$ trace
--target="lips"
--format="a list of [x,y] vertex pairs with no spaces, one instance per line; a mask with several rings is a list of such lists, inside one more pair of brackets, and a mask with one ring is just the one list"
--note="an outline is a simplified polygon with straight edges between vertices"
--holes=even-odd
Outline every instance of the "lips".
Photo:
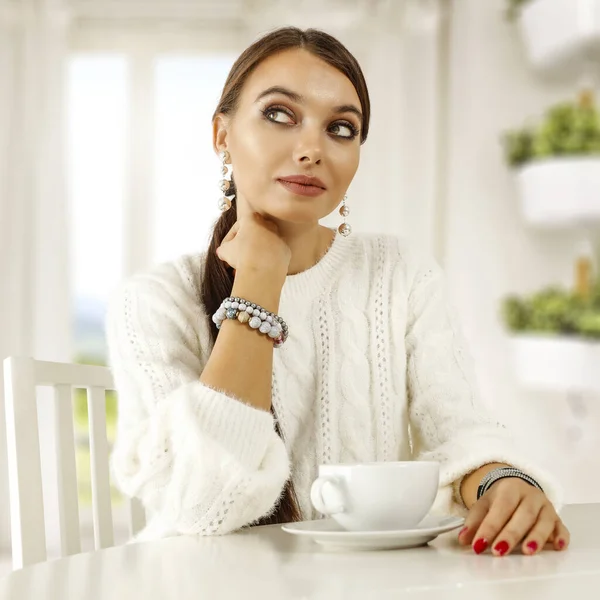
[[314,185],[307,185],[290,181],[286,179],[279,179],[278,183],[282,186],[289,192],[297,196],[311,197],[315,197],[325,193],[325,189]]
[[280,178],[279,177],[279,181],[306,186],[313,186],[325,190],[326,188],[325,184],[318,178],[309,176],[301,175],[294,175]]

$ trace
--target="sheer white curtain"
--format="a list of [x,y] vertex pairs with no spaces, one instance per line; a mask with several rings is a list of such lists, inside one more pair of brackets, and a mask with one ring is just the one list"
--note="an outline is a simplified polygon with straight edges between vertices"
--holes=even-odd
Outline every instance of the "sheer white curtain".
[[[10,355],[24,355],[49,360],[68,360],[70,356],[69,291],[66,217],[67,213],[63,160],[64,65],[67,16],[58,0],[23,0],[19,2],[0,0],[0,359]],[[5,437],[3,395],[0,391],[0,506],[8,506],[6,475]],[[7,509],[0,512],[0,545],[7,545],[9,524]]]

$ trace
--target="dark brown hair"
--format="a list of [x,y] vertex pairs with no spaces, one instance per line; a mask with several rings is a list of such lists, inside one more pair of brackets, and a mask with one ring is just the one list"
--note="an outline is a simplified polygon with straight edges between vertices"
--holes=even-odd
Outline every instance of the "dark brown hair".
[[[225,82],[221,97],[212,119],[221,114],[233,116],[238,106],[240,96],[244,83],[256,67],[264,60],[277,53],[291,49],[303,49],[326,62],[340,71],[352,82],[360,99],[363,116],[361,127],[361,145],[366,140],[370,122],[370,102],[366,82],[359,64],[350,52],[334,37],[322,31],[314,29],[301,30],[295,27],[284,27],[272,31],[256,41],[241,54],[232,67]],[[218,309],[223,299],[230,295],[233,285],[233,271],[224,264],[216,255],[216,251],[225,236],[237,220],[237,210],[235,200],[230,209],[222,214],[215,225],[207,253],[201,291],[202,299],[208,318]],[[302,518],[291,479],[286,485],[279,501],[272,514],[262,518],[258,523],[262,525],[298,521]],[[218,334],[218,330],[213,322],[209,319],[211,336],[214,344]],[[237,194],[233,178],[227,195]],[[276,424],[277,433],[281,435],[278,424]],[[271,412],[275,415],[272,407]]]

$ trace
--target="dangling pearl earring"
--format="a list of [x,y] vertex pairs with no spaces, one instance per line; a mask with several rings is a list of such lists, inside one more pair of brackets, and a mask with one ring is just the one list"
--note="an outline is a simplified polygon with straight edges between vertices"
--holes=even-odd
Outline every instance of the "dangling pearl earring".
[[[225,150],[220,153],[221,161],[222,159],[222,174],[225,178],[220,181],[220,188],[224,195],[218,200],[218,207],[221,212],[226,212],[231,208],[232,202],[235,198],[235,194],[234,194],[227,198],[227,193],[231,187],[231,178],[233,169],[232,169],[229,152]],[[228,169],[227,165],[231,166],[229,173],[229,179],[227,179]]]
[[350,211],[346,204],[347,195],[345,195],[343,199],[342,206],[340,207],[339,214],[344,218],[344,222],[339,226],[338,230],[341,235],[345,237],[349,236],[352,231],[351,226],[346,222],[346,218],[350,213]]

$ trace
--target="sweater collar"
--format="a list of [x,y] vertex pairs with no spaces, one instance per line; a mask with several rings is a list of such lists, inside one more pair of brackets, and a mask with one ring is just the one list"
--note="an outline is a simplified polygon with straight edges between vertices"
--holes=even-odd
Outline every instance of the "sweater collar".
[[332,281],[335,273],[338,272],[343,263],[349,258],[349,248],[350,240],[344,237],[335,230],[331,230],[335,232],[335,236],[328,250],[322,258],[313,266],[306,270],[296,274],[287,276],[282,291],[282,298],[288,299],[307,298],[313,297],[324,289],[326,285]]

